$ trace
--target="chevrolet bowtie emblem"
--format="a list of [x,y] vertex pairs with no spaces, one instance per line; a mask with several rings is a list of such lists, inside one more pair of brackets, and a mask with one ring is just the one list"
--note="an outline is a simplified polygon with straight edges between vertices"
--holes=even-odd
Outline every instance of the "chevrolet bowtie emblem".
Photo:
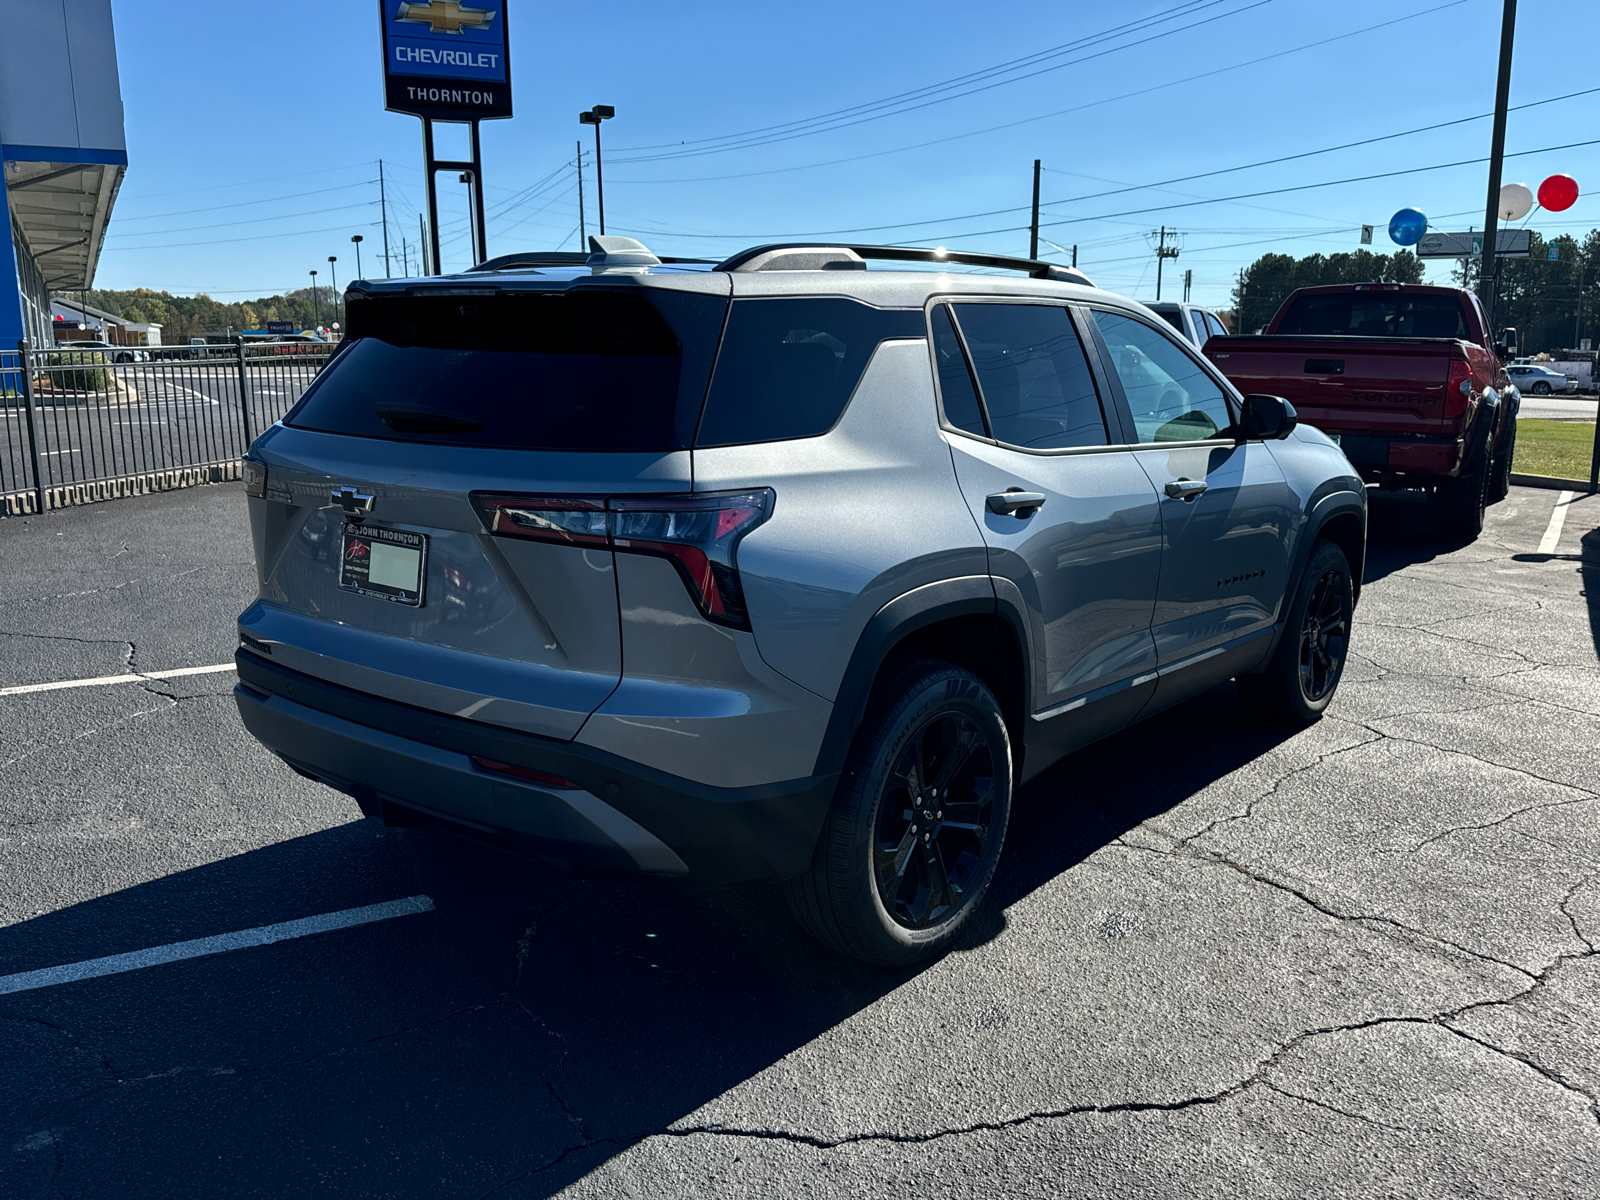
[[362,514],[371,512],[375,505],[374,495],[359,493],[351,486],[344,486],[331,490],[331,501],[342,508],[346,516],[352,520],[358,519]]
[[461,34],[464,28],[484,28],[493,20],[497,11],[473,8],[465,8],[456,0],[430,0],[426,3],[401,2],[396,17],[397,21],[429,24],[433,33]]

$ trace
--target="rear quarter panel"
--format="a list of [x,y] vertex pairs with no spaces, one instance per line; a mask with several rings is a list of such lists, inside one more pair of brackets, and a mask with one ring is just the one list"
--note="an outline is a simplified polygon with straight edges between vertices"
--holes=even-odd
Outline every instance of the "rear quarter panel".
[[962,576],[988,576],[987,555],[982,538],[962,498],[949,451],[940,434],[930,360],[925,339],[896,339],[880,344],[837,426],[822,437],[694,451],[695,490],[769,486],[777,492],[773,516],[741,542],[736,556],[757,643],[763,659],[777,671],[826,699],[833,700],[860,635],[873,614],[895,597],[927,583]]

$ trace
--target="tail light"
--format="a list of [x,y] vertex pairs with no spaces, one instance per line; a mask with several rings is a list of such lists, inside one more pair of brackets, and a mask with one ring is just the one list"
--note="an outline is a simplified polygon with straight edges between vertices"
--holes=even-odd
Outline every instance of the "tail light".
[[1453,360],[1450,364],[1445,393],[1445,416],[1450,419],[1466,415],[1472,393],[1472,374],[1470,365],[1465,361]]
[[474,493],[472,499],[487,529],[494,534],[579,546],[607,546],[619,552],[659,556],[673,563],[703,616],[716,623],[748,631],[750,624],[735,561],[736,546],[744,536],[771,516],[775,495],[770,487],[742,492],[640,497],[560,498]]
[[242,460],[242,476],[247,496],[258,497],[265,497],[268,471],[265,464],[247,457]]

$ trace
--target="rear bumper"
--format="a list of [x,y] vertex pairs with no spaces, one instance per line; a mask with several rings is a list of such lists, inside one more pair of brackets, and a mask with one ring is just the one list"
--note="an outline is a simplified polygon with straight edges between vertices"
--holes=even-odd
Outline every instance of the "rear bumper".
[[1405,486],[1406,478],[1448,476],[1458,474],[1461,458],[1461,442],[1452,438],[1405,438],[1344,434],[1339,443],[1347,458],[1367,482],[1393,482]]
[[[645,873],[707,885],[796,875],[808,865],[836,785],[836,774],[745,788],[717,788],[670,775],[590,747],[482,724],[397,703],[315,679],[241,649],[235,656],[241,683],[234,691],[242,719],[251,733],[295,770],[355,797],[365,813],[398,824],[438,823],[569,869]],[[549,788],[474,767],[472,755],[556,775],[581,785],[579,790]]]

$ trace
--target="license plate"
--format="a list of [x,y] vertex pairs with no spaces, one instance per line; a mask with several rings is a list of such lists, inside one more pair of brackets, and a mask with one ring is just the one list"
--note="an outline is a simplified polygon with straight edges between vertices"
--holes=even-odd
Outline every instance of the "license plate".
[[427,546],[427,537],[421,534],[368,525],[347,523],[344,528],[339,583],[342,588],[389,601],[415,606],[422,606]]

